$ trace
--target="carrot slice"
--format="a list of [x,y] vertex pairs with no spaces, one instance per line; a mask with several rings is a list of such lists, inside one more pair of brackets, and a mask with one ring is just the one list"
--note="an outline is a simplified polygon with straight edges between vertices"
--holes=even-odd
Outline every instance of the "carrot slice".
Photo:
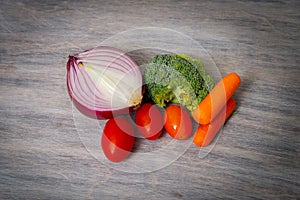
[[240,77],[235,72],[228,74],[222,78],[222,79],[211,91],[203,100],[193,112],[192,115],[195,121],[201,124],[207,124],[211,122],[218,114],[221,110],[226,104],[226,103],[231,97],[240,85]]
[[217,133],[226,120],[227,120],[232,113],[235,107],[236,107],[236,103],[233,98],[230,98],[225,106],[218,115],[210,124],[204,125],[200,125],[196,131],[195,132],[193,142],[198,146],[205,146],[209,145],[214,138]]

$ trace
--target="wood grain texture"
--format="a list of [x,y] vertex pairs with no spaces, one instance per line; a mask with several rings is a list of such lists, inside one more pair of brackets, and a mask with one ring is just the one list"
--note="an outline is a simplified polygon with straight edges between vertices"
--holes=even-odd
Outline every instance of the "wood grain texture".
[[[211,1],[138,1],[20,1],[1,1],[0,14],[0,154],[0,199],[171,199],[300,199],[300,193],[300,128],[299,124],[300,116],[300,84],[299,80],[300,70],[300,28],[299,1]],[[203,160],[197,157],[199,150],[196,146],[190,146],[183,156],[167,167],[151,173],[133,174],[118,171],[108,167],[92,157],[81,142],[77,132],[72,113],[72,106],[68,97],[65,82],[66,71],[65,66],[68,55],[96,46],[109,37],[122,31],[146,26],[165,27],[184,33],[199,42],[213,58],[223,75],[235,70],[241,77],[242,83],[235,96],[238,106],[237,112],[224,127],[223,132],[212,151]]]

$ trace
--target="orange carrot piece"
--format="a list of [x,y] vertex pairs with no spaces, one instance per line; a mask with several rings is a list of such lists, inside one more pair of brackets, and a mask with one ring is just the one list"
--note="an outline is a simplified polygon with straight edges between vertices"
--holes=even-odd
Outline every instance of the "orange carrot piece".
[[201,124],[207,124],[211,122],[218,114],[225,105],[228,100],[234,93],[236,91],[240,84],[240,78],[235,72],[228,74],[222,78],[222,79],[210,92],[203,100],[193,112],[192,115],[195,121]]
[[232,113],[236,106],[236,103],[234,99],[232,98],[230,98],[227,103],[226,105],[217,116],[210,124],[204,125],[200,125],[196,131],[195,132],[193,142],[198,146],[205,146],[209,145],[214,138],[217,133],[222,126]]

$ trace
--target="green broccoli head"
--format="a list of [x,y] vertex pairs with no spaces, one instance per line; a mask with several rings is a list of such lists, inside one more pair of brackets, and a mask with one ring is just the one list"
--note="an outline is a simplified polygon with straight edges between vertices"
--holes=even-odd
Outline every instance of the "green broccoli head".
[[214,86],[214,82],[211,76],[207,75],[205,72],[203,63],[199,60],[183,54],[176,54],[174,55],[158,55],[153,58],[147,65],[145,69],[144,77],[145,85],[147,86],[148,94],[153,101],[157,104],[163,107],[170,103],[178,103],[187,108],[188,110],[193,111],[198,105],[205,97]]

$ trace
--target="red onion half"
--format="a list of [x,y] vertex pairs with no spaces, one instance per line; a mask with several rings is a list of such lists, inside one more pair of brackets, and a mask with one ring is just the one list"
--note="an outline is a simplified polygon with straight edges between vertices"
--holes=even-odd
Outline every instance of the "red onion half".
[[100,46],[69,57],[67,64],[67,86],[70,97],[76,107],[80,112],[89,117],[99,119],[107,119],[120,114],[130,113],[135,107],[139,106],[142,100],[142,76],[139,67],[130,57],[120,50],[110,47],[104,46]]

